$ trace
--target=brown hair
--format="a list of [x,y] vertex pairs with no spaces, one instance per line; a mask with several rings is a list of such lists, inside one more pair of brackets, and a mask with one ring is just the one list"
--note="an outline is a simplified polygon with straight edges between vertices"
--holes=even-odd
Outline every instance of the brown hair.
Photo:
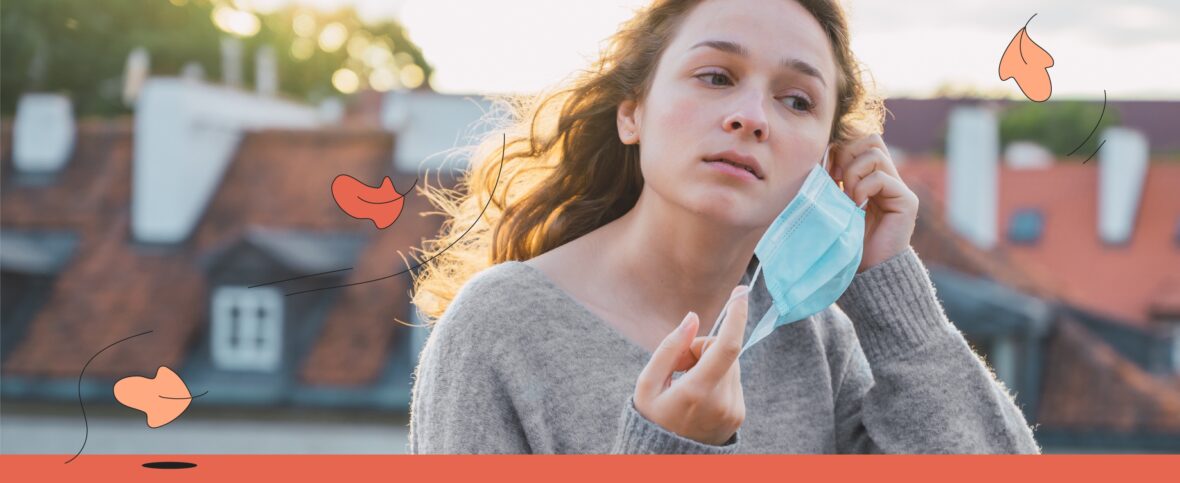
[[[506,96],[495,99],[498,107],[506,107],[511,116],[490,132],[472,150],[470,168],[455,190],[419,188],[446,216],[439,238],[427,241],[421,252],[429,261],[417,277],[412,301],[431,322],[440,317],[463,284],[473,275],[492,265],[511,260],[527,260],[582,236],[620,217],[635,205],[643,185],[637,145],[623,145],[617,134],[617,108],[626,99],[642,100],[647,93],[661,55],[688,14],[702,0],[656,0],[625,23],[609,39],[600,57],[565,87],[533,96]],[[868,91],[861,78],[862,69],[851,51],[845,12],[837,0],[796,0],[815,17],[828,36],[838,68],[837,105],[832,127],[832,141],[840,143],[871,132],[880,132],[883,109],[880,99]],[[480,223],[475,221],[488,203]]]

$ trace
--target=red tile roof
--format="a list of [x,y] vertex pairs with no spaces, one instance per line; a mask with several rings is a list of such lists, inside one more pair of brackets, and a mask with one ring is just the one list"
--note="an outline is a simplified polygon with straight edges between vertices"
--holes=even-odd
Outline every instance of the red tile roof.
[[[1054,330],[1048,335],[1037,420],[1045,429],[1073,429],[1168,433],[1180,433],[1180,376],[1152,376],[1119,354],[1106,343],[1073,320],[1060,315],[1053,323]],[[899,167],[902,176],[922,201],[912,245],[927,265],[942,265],[964,273],[985,277],[1049,301],[1063,301],[1059,295],[1068,288],[1060,284],[1070,280],[1002,244],[990,251],[980,249],[955,233],[943,216],[943,165],[910,163]]]
[[1173,376],[1153,376],[1119,355],[1109,346],[1085,329],[1079,323],[1062,317],[1057,322],[1046,351],[1044,385],[1037,418],[1039,424],[1046,429],[1071,429],[1082,428],[1120,432],[1180,433],[1180,380]]
[[[345,284],[381,277],[404,269],[398,250],[408,254],[410,247],[421,246],[421,238],[438,228],[437,218],[422,218],[419,213],[429,211],[429,203],[415,193],[407,196],[400,219],[390,228],[377,231],[370,221],[354,219],[341,212],[330,195],[330,183],[338,174],[348,174],[374,187],[385,176],[390,176],[397,190],[404,191],[414,183],[414,175],[392,171],[393,136],[385,132],[366,129],[313,131],[271,131],[252,134],[240,147],[236,158],[193,238],[202,250],[215,246],[218,241],[237,236],[248,226],[360,232],[372,237],[352,270],[348,271]],[[385,280],[336,290],[336,298],[322,332],[299,374],[307,383],[361,385],[376,379],[397,337],[409,332],[394,319],[405,321],[409,311],[408,274]],[[288,292],[322,286],[315,278],[279,285]]]
[[[4,372],[47,377],[76,377],[87,360],[102,348],[122,338],[150,329],[150,344],[121,344],[110,349],[90,365],[86,374],[115,376],[152,371],[159,365],[176,365],[195,325],[202,319],[203,295],[202,273],[192,264],[188,252],[170,253],[129,244],[129,200],[131,173],[131,125],[129,119],[115,122],[80,122],[74,156],[51,185],[23,185],[15,181],[10,151],[6,150],[3,167],[5,175],[0,211],[5,228],[70,229],[81,235],[78,252],[60,275],[44,308],[32,320],[23,342],[5,359]],[[8,136],[10,124],[3,129]]]
[[[1100,240],[1097,231],[1097,165],[1062,162],[1045,169],[1026,169],[1000,168],[1000,191],[998,213],[999,243],[995,250],[1028,272],[1037,274],[1040,284],[1071,304],[1141,328],[1149,328],[1153,305],[1174,304],[1176,287],[1180,284],[1180,247],[1175,238],[1180,211],[1180,164],[1156,162],[1150,164],[1137,217],[1130,242],[1124,246],[1109,246]],[[909,184],[921,184],[931,192],[935,204],[942,205],[945,191],[945,164],[926,159],[903,163],[898,169]],[[1006,237],[1012,213],[1021,208],[1040,208],[1044,216],[1044,231],[1040,240],[1032,245],[1010,243]]]
[[964,274],[987,278],[1027,294],[1047,300],[1056,300],[1058,288],[1053,280],[1037,267],[1019,263],[1003,249],[983,250],[961,236],[949,225],[946,219],[942,192],[935,191],[936,186],[924,179],[934,170],[914,170],[910,164],[898,169],[908,185],[919,197],[921,201],[914,234],[911,239],[911,244],[920,255],[924,263],[943,266]]
[[[177,367],[207,318],[207,282],[198,262],[199,257],[235,240],[249,226],[341,232],[365,232],[372,240],[346,281],[375,278],[404,268],[396,251],[406,252],[439,227],[437,219],[416,216],[430,206],[417,194],[407,196],[403,214],[395,226],[377,233],[371,223],[342,214],[330,196],[330,183],[337,174],[347,173],[374,186],[384,175],[390,175],[399,191],[413,184],[413,175],[394,173],[392,166],[393,135],[368,128],[313,131],[268,131],[248,134],[189,240],[176,246],[144,246],[130,239],[131,121],[81,122],[74,157],[51,185],[29,186],[12,183],[11,126],[4,125],[4,183],[2,209],[4,227],[74,229],[81,234],[78,252],[60,275],[44,308],[30,323],[26,338],[5,361],[4,372],[30,376],[75,377],[90,356],[114,341],[145,330],[154,330],[148,344],[121,344],[105,352],[88,367],[87,375],[114,377],[150,371],[161,365]],[[308,383],[353,385],[376,380],[395,341],[408,331],[394,321],[408,315],[408,275],[340,290],[322,332],[300,373]]]

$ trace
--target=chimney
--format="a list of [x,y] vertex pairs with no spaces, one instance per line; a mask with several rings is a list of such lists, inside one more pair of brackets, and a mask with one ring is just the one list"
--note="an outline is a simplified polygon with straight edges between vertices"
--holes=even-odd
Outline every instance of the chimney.
[[255,79],[256,91],[263,96],[274,96],[278,90],[278,77],[277,62],[274,48],[269,45],[265,45],[256,50],[255,63],[256,70]]
[[14,166],[18,172],[48,174],[60,170],[68,161],[72,153],[75,141],[76,129],[70,100],[66,95],[41,93],[22,95],[18,103],[13,128],[13,150]]
[[221,39],[221,57],[223,81],[224,84],[232,87],[239,87],[242,83],[242,56],[243,46],[241,40],[237,38],[227,36]]
[[1103,242],[1113,245],[1126,244],[1132,235],[1143,190],[1149,159],[1148,143],[1144,135],[1138,131],[1121,127],[1113,127],[1105,130],[1099,138],[1106,140],[1100,149],[1098,173],[1099,180],[1098,233]]
[[948,122],[947,143],[947,211],[950,224],[958,233],[982,249],[990,249],[997,243],[998,168],[999,146],[997,118],[994,111],[984,106],[964,106],[953,109]]
[[147,50],[143,47],[136,47],[128,56],[125,68],[123,92],[123,101],[126,106],[133,106],[140,91],[150,72],[150,56]]
[[238,144],[247,132],[263,129],[313,129],[317,127],[316,111],[308,106],[223,86],[193,82],[178,78],[149,78],[137,102],[134,121],[132,181],[132,234],[137,241],[148,243],[174,243],[184,241],[197,225],[205,208],[217,191],[223,175],[237,154]]

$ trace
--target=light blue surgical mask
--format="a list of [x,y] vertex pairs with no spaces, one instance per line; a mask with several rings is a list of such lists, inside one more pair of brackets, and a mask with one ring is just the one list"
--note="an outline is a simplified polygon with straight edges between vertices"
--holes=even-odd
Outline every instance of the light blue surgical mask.
[[[814,166],[794,198],[772,223],[755,248],[759,263],[751,280],[751,288],[765,267],[764,279],[773,304],[756,325],[741,353],[781,326],[804,319],[821,311],[836,301],[851,283],[862,258],[865,222],[864,202],[858,207],[830,177],[826,166],[830,150],[830,145],[821,163]],[[715,335],[728,307],[728,302],[714,325],[710,336]]]

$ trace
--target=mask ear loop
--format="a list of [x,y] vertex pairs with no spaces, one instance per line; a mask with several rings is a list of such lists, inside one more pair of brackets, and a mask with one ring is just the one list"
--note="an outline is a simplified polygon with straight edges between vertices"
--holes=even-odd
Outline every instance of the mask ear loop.
[[[714,337],[718,331],[719,327],[728,311],[729,306],[733,299],[732,297],[725,305],[714,324],[709,334],[709,337]],[[746,293],[751,293],[760,273],[762,266],[760,259],[759,262],[753,275],[750,284],[747,289]]]

